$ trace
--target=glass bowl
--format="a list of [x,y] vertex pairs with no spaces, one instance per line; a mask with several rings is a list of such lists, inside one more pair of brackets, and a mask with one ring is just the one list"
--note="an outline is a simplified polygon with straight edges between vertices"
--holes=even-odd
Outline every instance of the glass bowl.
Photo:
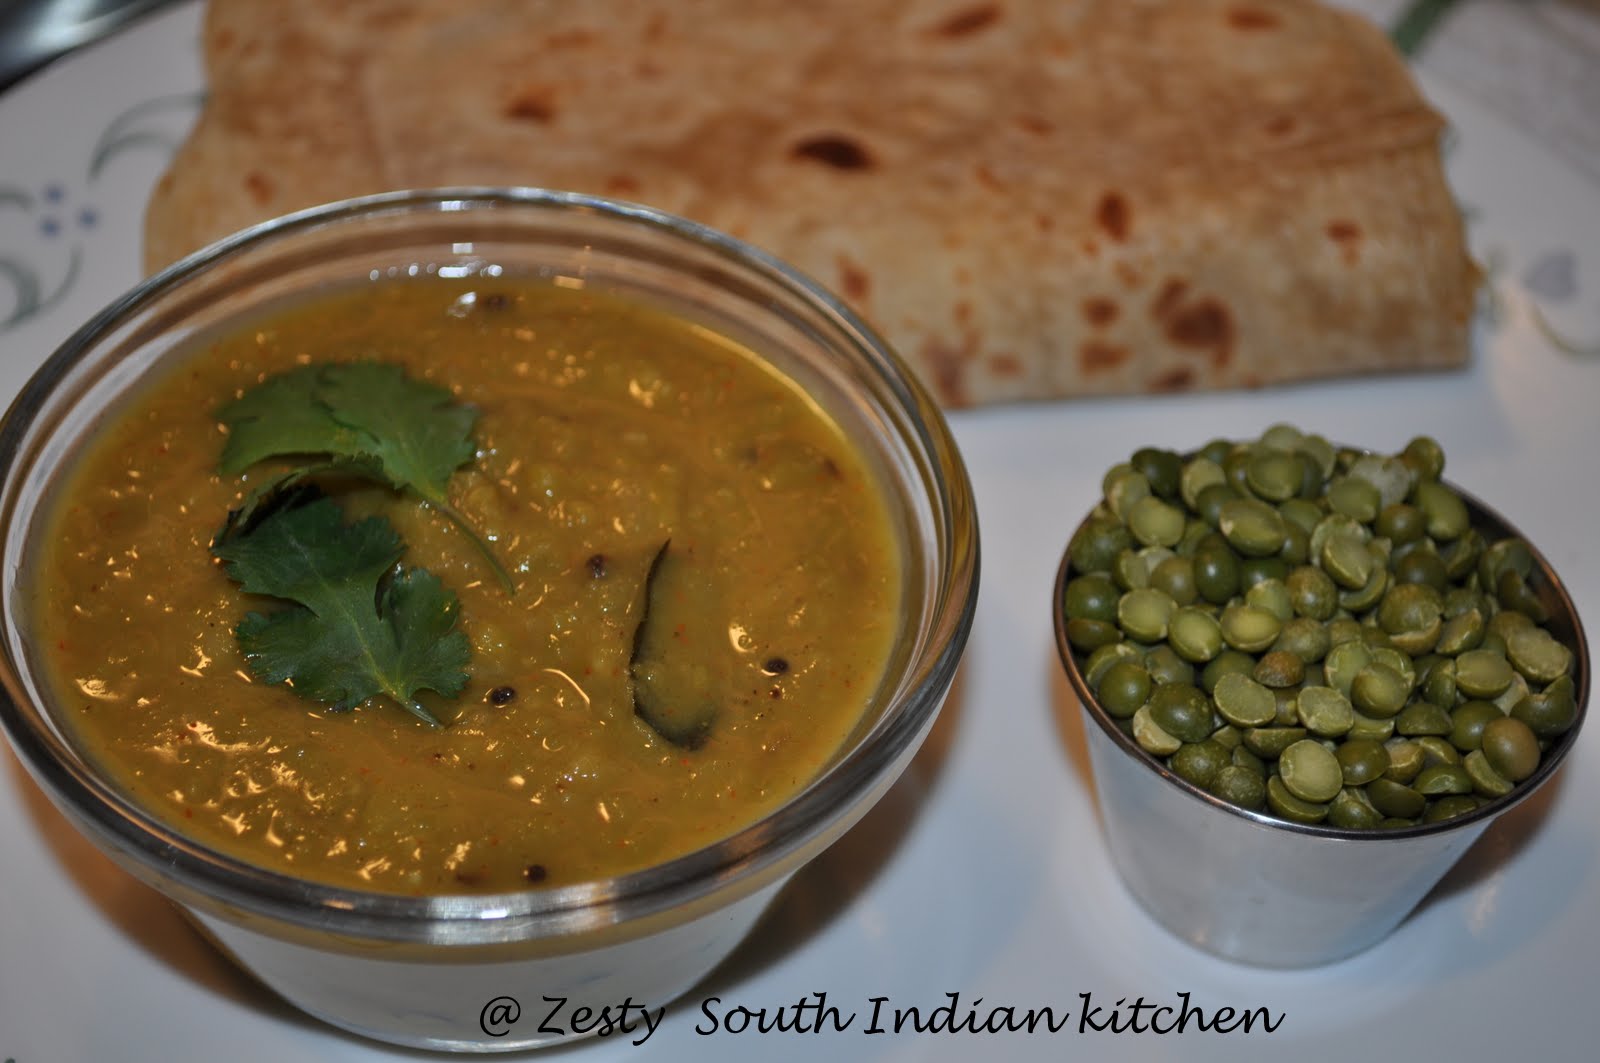
[[[1378,829],[1358,829],[1293,822],[1267,812],[1241,809],[1187,780],[1148,753],[1101,703],[1084,673],[1085,658],[1068,641],[1063,605],[1068,581],[1077,575],[1068,552],[1063,554],[1053,587],[1052,612],[1059,660],[1087,721],[1085,734],[1102,826],[1114,865],[1134,898],[1166,929],[1199,948],[1234,961],[1272,968],[1303,968],[1334,962],[1373,946],[1394,930],[1495,820],[1525,802],[1557,773],[1573,748],[1586,713],[1591,678],[1586,637],[1573,601],[1547,560],[1529,543],[1533,563],[1528,585],[1548,612],[1547,630],[1571,651],[1577,717],[1570,728],[1547,745],[1536,771],[1507,794],[1451,819]],[[1508,537],[1524,538],[1502,515],[1447,481],[1466,505],[1472,526],[1489,542]]]
[[[74,334],[25,386],[0,425],[0,516],[4,546],[0,721],[25,766],[70,820],[123,868],[171,899],[244,968],[299,1008],[347,1030],[398,1044],[465,1051],[512,1050],[564,1039],[541,1029],[540,997],[566,997],[568,1009],[632,1006],[631,1023],[687,990],[728,955],[790,876],[844,833],[886,793],[923,741],[948,691],[974,617],[978,574],[978,534],[970,482],[941,413],[904,365],[841,303],[810,280],[749,246],[693,223],[633,205],[543,190],[462,188],[367,197],[301,212],[239,233],[146,280]],[[904,561],[904,604],[885,676],[855,734],[810,783],[773,813],[721,841],[655,867],[599,881],[497,894],[404,896],[334,887],[263,869],[200,845],[125,797],[76,746],[41,678],[41,654],[24,607],[37,510],[79,437],[139,379],[195,334],[327,286],[402,275],[495,275],[502,270],[582,283],[634,296],[738,340],[806,390],[864,452],[887,500]]]

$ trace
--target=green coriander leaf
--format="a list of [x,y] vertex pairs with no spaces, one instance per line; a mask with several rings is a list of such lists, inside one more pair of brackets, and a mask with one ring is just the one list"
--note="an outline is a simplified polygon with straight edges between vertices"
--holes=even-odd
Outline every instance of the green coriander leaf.
[[373,586],[400,558],[404,546],[391,524],[378,516],[345,525],[340,508],[325,498],[267,515],[252,532],[214,549],[225,562],[228,573],[247,593],[267,595],[301,602],[315,609],[329,595],[337,596],[346,582],[362,582]]
[[376,516],[347,525],[337,504],[320,498],[304,505],[270,511],[251,530],[212,546],[230,576],[247,592],[285,599],[295,604],[267,614],[252,612],[238,625],[237,635],[253,674],[267,683],[288,683],[297,694],[343,711],[381,694],[430,724],[439,723],[415,698],[423,688],[453,697],[464,687],[470,645],[457,626],[459,600],[430,573],[416,568],[386,579],[404,548],[390,523]]
[[234,476],[257,462],[271,458],[313,455],[376,459],[379,476],[395,488],[408,489],[430,502],[447,503],[446,485],[453,472],[474,460],[476,447],[471,435],[478,415],[472,408],[455,402],[449,390],[409,378],[400,366],[377,362],[310,364],[268,378],[217,413],[229,430],[221,460],[221,472]]
[[309,365],[272,376],[217,411],[217,417],[229,428],[219,465],[222,474],[234,477],[253,465],[269,458],[305,455],[365,455],[375,453],[377,444],[370,436],[341,424],[320,396],[324,365]]
[[[408,377],[401,366],[376,362],[311,364],[271,376],[216,413],[228,430],[219,467],[223,475],[237,475],[260,461],[276,458],[320,459],[325,462],[297,472],[302,477],[328,471],[359,475],[416,495],[439,510],[469,537],[509,593],[514,589],[513,581],[482,537],[449,502],[447,485],[452,473],[476,459],[476,410],[457,401],[449,390]],[[241,508],[252,511],[262,495],[283,486],[277,481],[261,489]]]
[[341,476],[372,480],[381,478],[374,473],[371,459],[335,459],[329,461],[297,467],[270,481],[257,487],[240,506],[228,512],[224,523],[215,534],[214,544],[222,544],[249,532],[276,510],[298,507],[323,495],[315,481],[318,476]]
[[412,490],[432,503],[448,505],[446,485],[453,472],[476,459],[476,445],[471,435],[478,415],[473,408],[457,403],[449,390],[408,378],[398,366],[375,363],[333,364],[323,367],[318,395],[339,425],[375,441],[375,447],[362,451],[378,456],[386,476],[395,486]]
[[467,679],[465,668],[470,655],[470,644],[464,632],[458,630],[459,604],[455,594],[447,589],[434,574],[424,569],[407,569],[387,584],[381,610],[394,630],[398,645],[397,672],[402,675],[437,677],[429,681],[428,688],[452,697],[459,693]]

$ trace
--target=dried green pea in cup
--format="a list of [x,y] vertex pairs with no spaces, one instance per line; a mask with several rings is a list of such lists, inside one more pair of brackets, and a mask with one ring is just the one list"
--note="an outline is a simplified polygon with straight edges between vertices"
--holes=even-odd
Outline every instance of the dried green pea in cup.
[[1182,778],[1230,803],[1295,822],[1357,829],[1407,825],[1451,818],[1508,793],[1537,770],[1544,749],[1578,719],[1572,650],[1545,628],[1545,609],[1528,583],[1535,564],[1527,544],[1515,538],[1485,541],[1461,496],[1441,479],[1446,457],[1437,442],[1421,436],[1392,456],[1339,447],[1288,425],[1275,425],[1252,442],[1213,441],[1190,456],[1148,446],[1106,472],[1101,502],[1069,543],[1063,631],[1099,704],[1146,751]]

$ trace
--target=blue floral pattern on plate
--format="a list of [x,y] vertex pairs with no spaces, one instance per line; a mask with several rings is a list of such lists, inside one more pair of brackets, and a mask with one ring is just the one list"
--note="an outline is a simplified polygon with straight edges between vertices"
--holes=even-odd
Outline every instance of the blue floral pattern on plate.
[[10,309],[0,317],[0,334],[49,310],[68,294],[79,275],[85,251],[100,222],[100,210],[93,197],[96,184],[114,160],[130,151],[153,150],[170,157],[180,142],[181,134],[174,130],[191,122],[203,97],[199,92],[155,97],[133,105],[110,121],[95,143],[81,183],[74,185],[59,177],[36,187],[0,183],[0,212],[19,211],[36,220],[30,230],[35,243],[25,248],[0,248],[0,282],[11,291]]

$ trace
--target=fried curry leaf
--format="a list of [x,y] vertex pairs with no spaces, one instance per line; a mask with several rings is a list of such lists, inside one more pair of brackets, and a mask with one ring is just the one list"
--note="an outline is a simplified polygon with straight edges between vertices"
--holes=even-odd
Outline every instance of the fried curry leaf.
[[694,671],[694,666],[676,647],[671,633],[685,623],[685,603],[695,596],[694,570],[669,551],[670,539],[655,552],[643,583],[629,668],[633,682],[635,714],[667,742],[686,750],[699,749],[709,738],[718,713],[717,704],[699,682],[684,673]]
[[[237,475],[265,459],[286,458],[314,461],[313,471],[331,470],[365,477],[417,496],[439,510],[469,536],[509,593],[513,582],[483,538],[449,502],[447,484],[453,473],[474,460],[476,411],[456,401],[447,389],[410,378],[400,366],[380,362],[315,363],[271,376],[219,410],[217,416],[229,430],[218,467],[224,475]],[[287,476],[305,476],[304,469],[291,471]],[[261,490],[271,491],[282,485],[273,482]]]
[[471,646],[458,625],[458,598],[426,570],[413,569],[389,576],[404,547],[393,527],[383,518],[371,517],[347,525],[336,503],[321,497],[304,505],[274,508],[245,533],[219,540],[212,548],[230,575],[246,592],[283,599],[294,604],[268,613],[249,612],[235,631],[253,674],[266,683],[287,683],[298,695],[344,711],[380,694],[392,700],[435,727],[439,722],[416,698],[424,688],[452,697],[464,687]]

